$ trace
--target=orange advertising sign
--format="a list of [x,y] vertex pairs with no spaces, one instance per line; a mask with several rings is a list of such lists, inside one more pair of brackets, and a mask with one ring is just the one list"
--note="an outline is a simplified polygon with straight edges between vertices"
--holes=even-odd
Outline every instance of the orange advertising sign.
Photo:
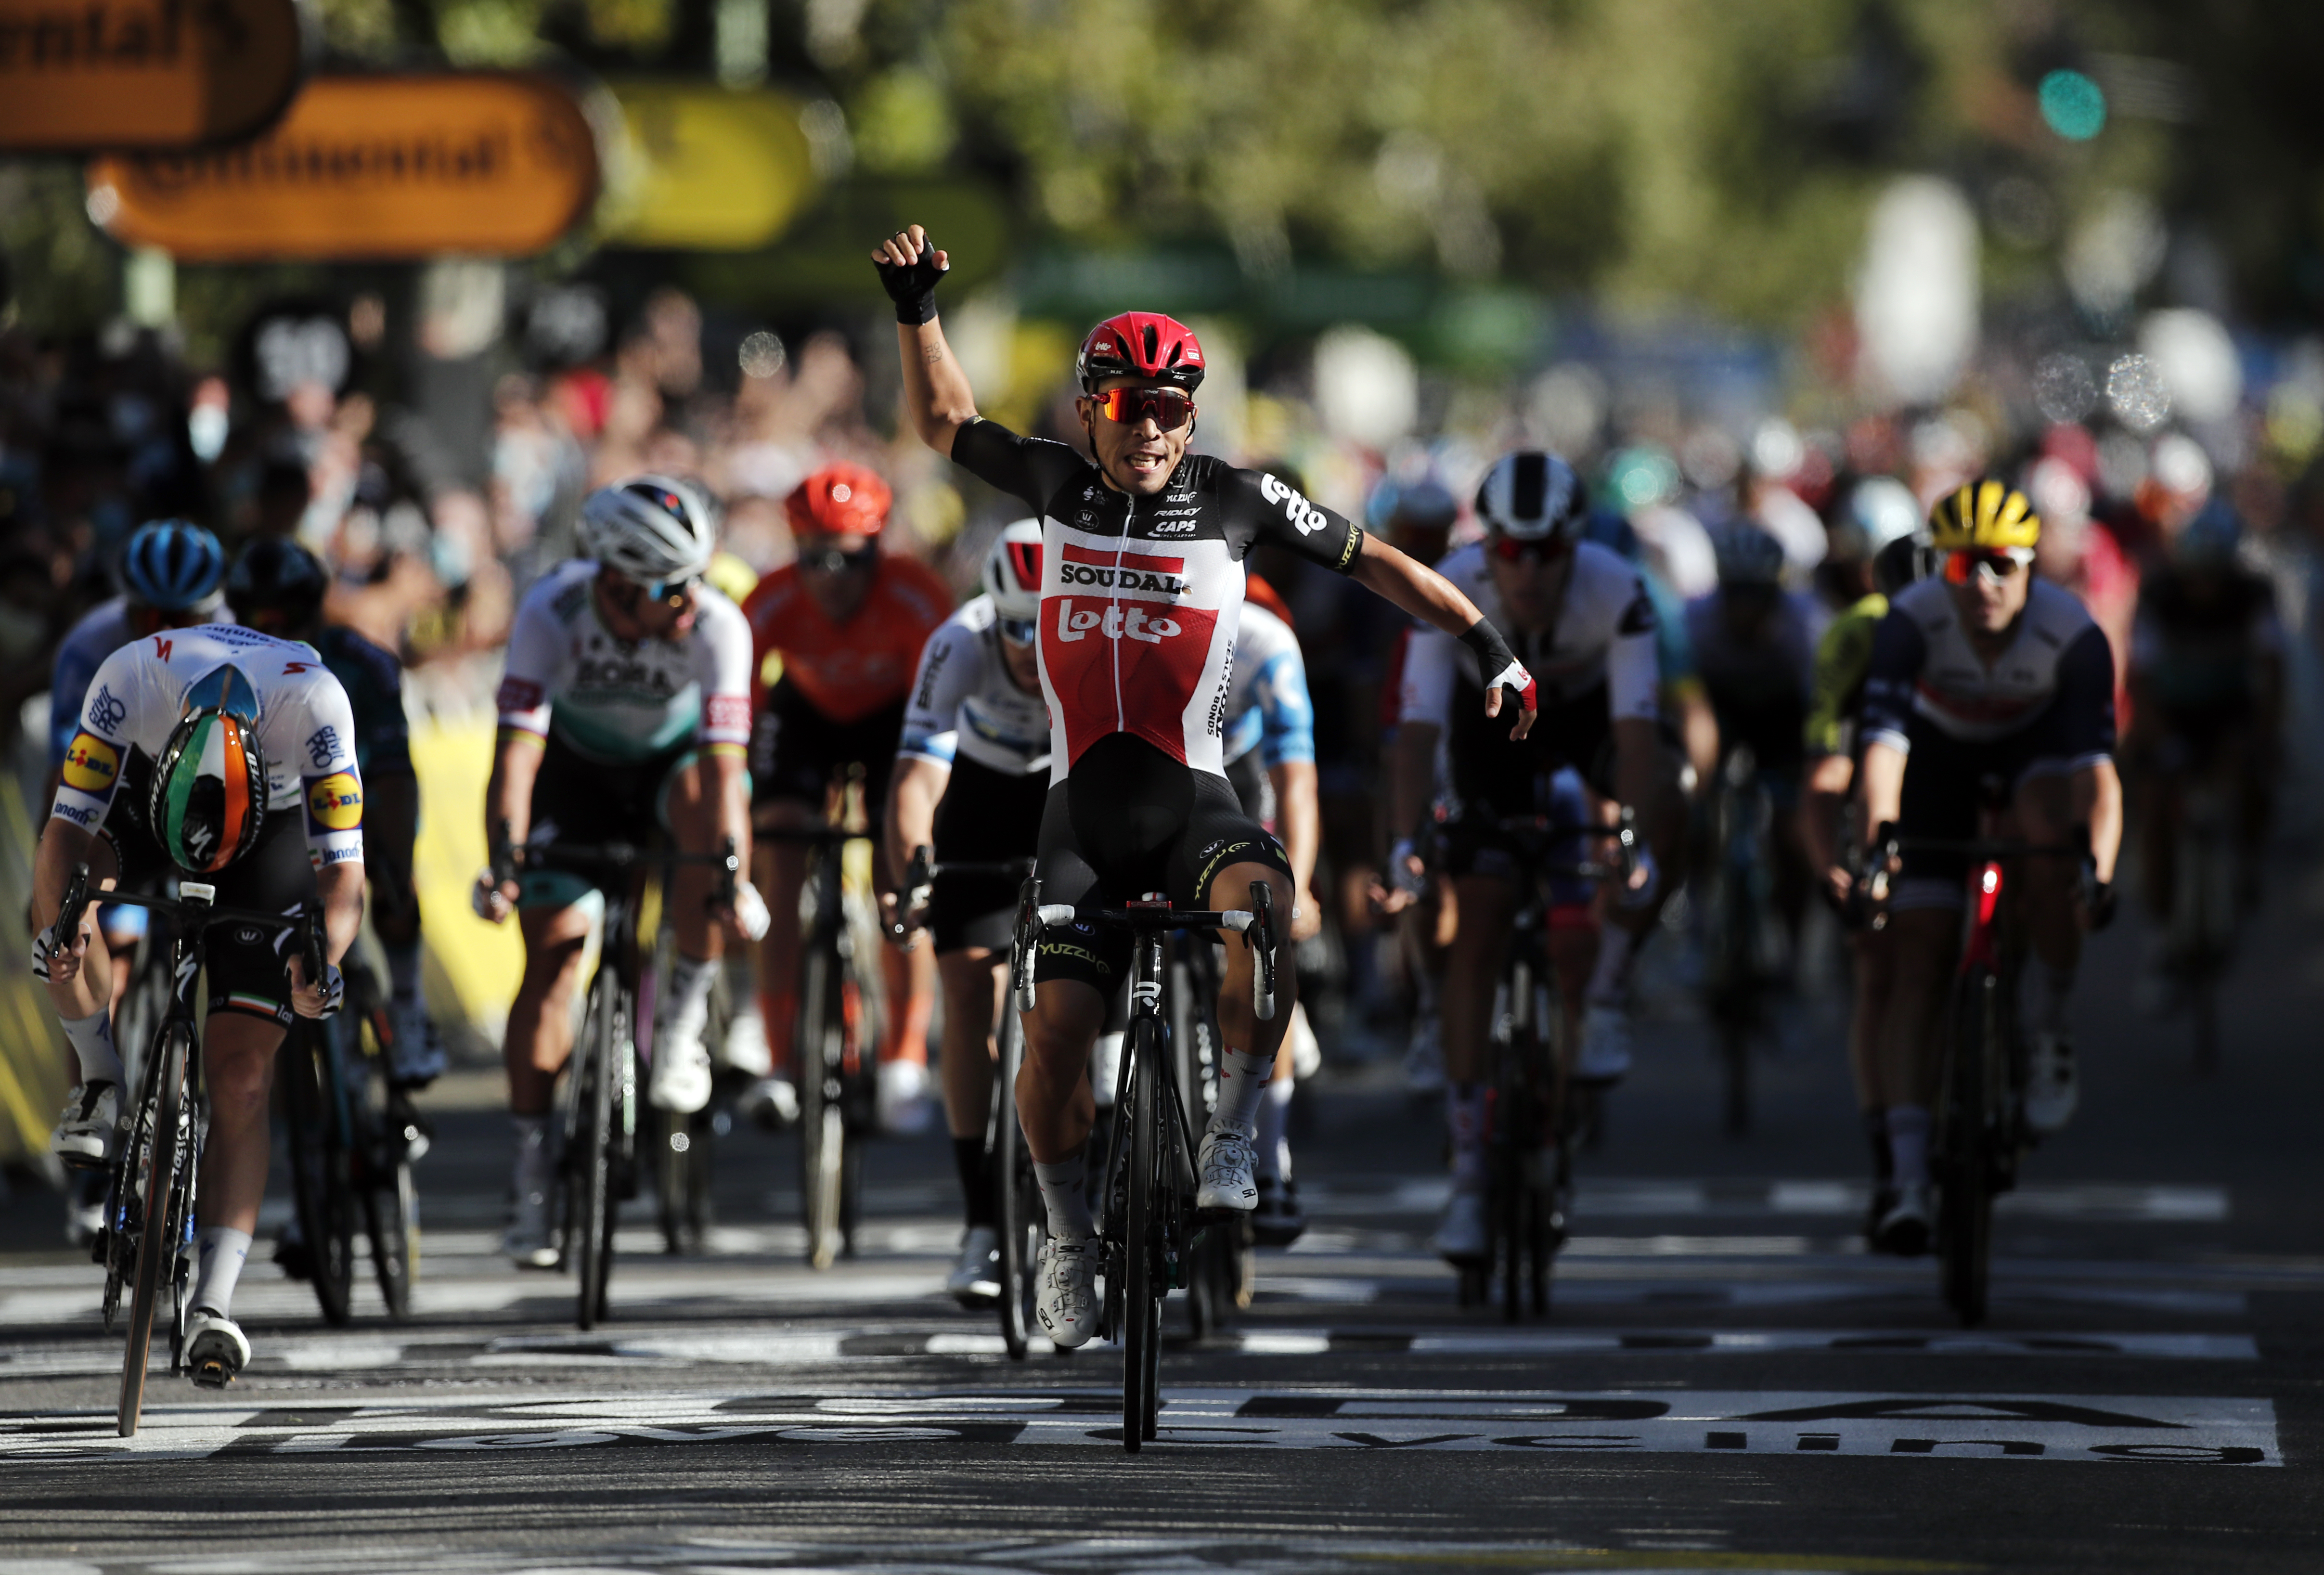
[[544,251],[587,215],[598,189],[595,135],[572,93],[550,77],[530,73],[475,73],[318,78],[305,88],[275,130],[251,143],[204,152],[99,159],[88,168],[89,211],[115,238],[194,262],[390,259],[438,255],[519,256]]
[[241,139],[258,133],[282,114],[304,76],[311,37],[296,0],[0,0],[0,151],[18,152],[181,149]]

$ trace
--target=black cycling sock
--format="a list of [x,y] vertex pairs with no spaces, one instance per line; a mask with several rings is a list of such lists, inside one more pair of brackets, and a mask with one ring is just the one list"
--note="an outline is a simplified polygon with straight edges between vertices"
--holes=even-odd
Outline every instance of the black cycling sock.
[[995,1210],[984,1139],[982,1136],[952,1138],[956,1169],[964,1193],[965,1223],[971,1227],[994,1224]]

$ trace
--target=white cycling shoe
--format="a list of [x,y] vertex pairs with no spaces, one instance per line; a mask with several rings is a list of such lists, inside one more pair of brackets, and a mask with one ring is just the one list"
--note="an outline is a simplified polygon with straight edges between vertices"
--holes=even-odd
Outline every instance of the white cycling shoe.
[[707,1012],[687,1015],[696,1020],[670,1022],[667,1033],[657,1033],[648,1097],[653,1108],[674,1114],[694,1114],[707,1106],[712,1091],[712,1070],[709,1054],[701,1040]]
[[1626,1005],[1592,1002],[1588,1006],[1582,1025],[1582,1040],[1572,1075],[1582,1082],[1609,1083],[1622,1080],[1631,1068],[1633,1031],[1629,1010]]
[[520,1192],[512,1203],[511,1219],[503,1236],[503,1251],[519,1268],[554,1269],[558,1255],[550,1238],[549,1198],[545,1191]]
[[754,1081],[738,1100],[738,1111],[769,1132],[780,1132],[797,1123],[800,1113],[800,1103],[797,1087],[788,1077],[770,1075]]
[[2052,1135],[2062,1130],[2073,1117],[2079,1103],[2079,1079],[2070,1039],[2061,1032],[2041,1032],[2034,1036],[2024,1097],[2024,1113],[2027,1125],[2036,1135]]
[[911,1136],[926,1132],[934,1119],[935,1110],[929,1071],[924,1063],[899,1059],[880,1063],[878,1072],[877,1110],[881,1129],[892,1135]]
[[1884,1214],[1875,1233],[1874,1244],[1878,1250],[1902,1257],[1918,1257],[1928,1251],[1932,1230],[1932,1211],[1930,1184],[1924,1181],[1906,1181],[1896,1184],[1895,1200]]
[[220,1389],[231,1383],[250,1360],[250,1345],[237,1324],[226,1315],[206,1307],[196,1307],[188,1313],[184,1363],[193,1384],[203,1388]]
[[956,1265],[946,1279],[946,1290],[964,1309],[982,1310],[996,1303],[1002,1291],[999,1276],[999,1235],[995,1227],[977,1224],[966,1230]]
[[1100,1309],[1095,1286],[1100,1259],[1099,1243],[1095,1239],[1072,1239],[1051,1237],[1042,1242],[1038,1264],[1037,1315],[1042,1327],[1058,1349],[1076,1349],[1095,1336]]
[[72,1091],[50,1140],[50,1151],[69,1166],[101,1169],[112,1162],[117,1145],[120,1091],[116,1082],[102,1081],[80,1084]]
[[1257,1209],[1258,1196],[1252,1135],[1224,1125],[1213,1124],[1203,1137],[1197,1157],[1200,1181],[1196,1197],[1197,1210],[1226,1210],[1248,1212]]
[[1490,1258],[1486,1218],[1486,1201],[1482,1193],[1456,1191],[1451,1196],[1436,1230],[1430,1239],[1430,1248],[1452,1264],[1465,1265],[1484,1262]]

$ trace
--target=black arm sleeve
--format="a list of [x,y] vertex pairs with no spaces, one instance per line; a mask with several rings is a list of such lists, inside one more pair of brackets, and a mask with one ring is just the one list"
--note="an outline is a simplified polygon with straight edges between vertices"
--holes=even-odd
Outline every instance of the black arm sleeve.
[[1868,740],[1876,737],[1904,749],[1914,687],[1926,658],[1926,640],[1917,624],[1904,612],[1892,610],[1883,617],[1874,634],[1871,654],[1866,676],[1861,734]]
[[2082,765],[2111,754],[2116,745],[2116,671],[2110,644],[2102,628],[2092,622],[2073,638],[2061,654],[2057,669],[2057,686],[2049,711],[2048,736],[2043,741],[2042,753]]
[[1095,469],[1071,447],[1052,441],[1023,438],[991,421],[978,417],[955,432],[952,455],[954,461],[994,488],[1021,500],[1038,514],[1069,483]]
[[1292,486],[1268,473],[1228,469],[1220,484],[1222,496],[1233,500],[1227,517],[1231,538],[1250,532],[1245,546],[1260,541],[1280,546],[1305,558],[1342,574],[1350,573],[1360,553],[1364,532],[1359,526],[1331,511],[1311,502]]

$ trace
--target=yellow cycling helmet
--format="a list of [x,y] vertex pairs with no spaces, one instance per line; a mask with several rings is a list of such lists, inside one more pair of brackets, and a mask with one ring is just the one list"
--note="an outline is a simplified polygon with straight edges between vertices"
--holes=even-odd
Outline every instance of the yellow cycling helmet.
[[2038,543],[2042,523],[2026,494],[2000,480],[1989,477],[1965,484],[1939,500],[1930,512],[1931,545],[1940,552],[1972,549],[2032,548]]

